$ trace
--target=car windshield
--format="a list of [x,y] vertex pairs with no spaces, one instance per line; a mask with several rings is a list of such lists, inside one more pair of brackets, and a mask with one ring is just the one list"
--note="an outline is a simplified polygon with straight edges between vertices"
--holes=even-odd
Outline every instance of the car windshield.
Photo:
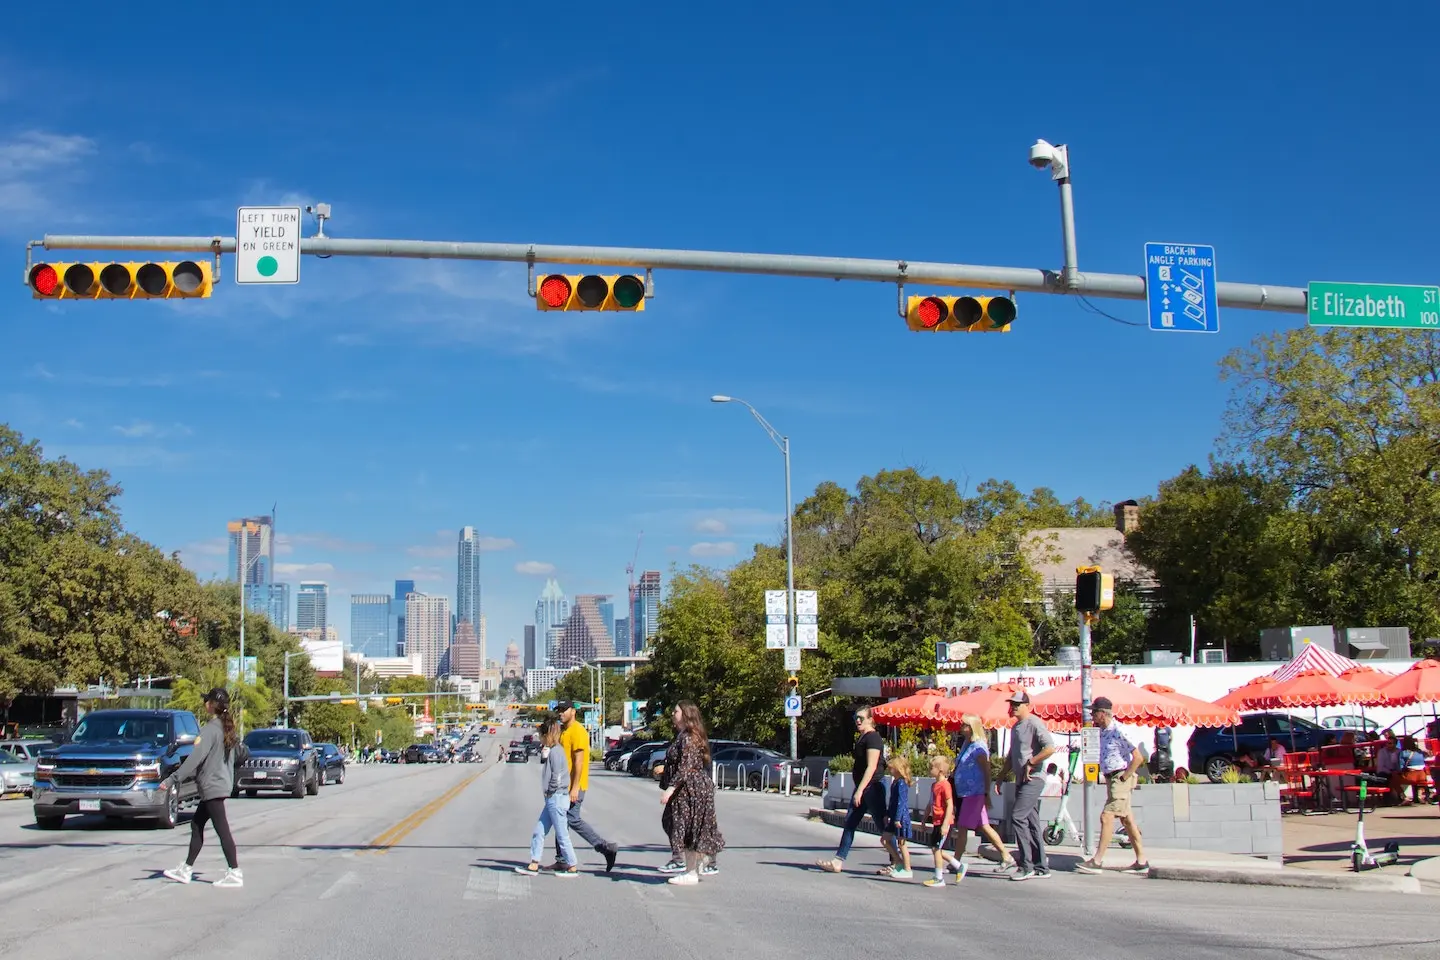
[[298,734],[288,731],[259,730],[250,732],[245,738],[245,743],[250,749],[271,750],[299,750],[302,743]]
[[0,748],[0,764],[20,764],[25,762],[20,757],[6,749]]
[[138,743],[164,745],[169,739],[169,720],[161,717],[128,715],[106,715],[99,714],[88,716],[80,722],[73,735],[72,743],[95,744],[111,742],[120,743]]

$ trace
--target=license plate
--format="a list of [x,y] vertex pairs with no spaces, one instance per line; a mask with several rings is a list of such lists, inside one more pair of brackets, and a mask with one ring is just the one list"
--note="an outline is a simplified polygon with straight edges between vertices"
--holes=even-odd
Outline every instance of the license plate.
[[265,780],[268,776],[267,772],[263,771],[256,771],[254,774],[254,778],[258,780]]
[[80,800],[78,806],[80,811],[85,812],[99,812],[101,809],[101,800]]

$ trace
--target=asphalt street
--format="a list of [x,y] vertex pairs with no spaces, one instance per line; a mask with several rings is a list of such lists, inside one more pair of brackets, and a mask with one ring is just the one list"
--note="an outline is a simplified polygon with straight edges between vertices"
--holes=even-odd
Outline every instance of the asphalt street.
[[529,832],[540,807],[539,765],[497,763],[493,755],[482,764],[431,766],[351,766],[346,784],[325,786],[317,798],[238,799],[229,803],[246,882],[240,891],[212,887],[225,868],[212,834],[189,886],[170,884],[159,872],[183,861],[189,824],[171,832],[73,819],[62,832],[37,831],[26,800],[0,802],[0,954],[34,960],[102,956],[110,960],[325,958],[621,957],[760,958],[982,955],[1066,956],[1098,954],[1114,958],[1346,958],[1370,951],[1389,960],[1437,956],[1440,916],[1429,897],[1178,883],[1123,876],[1088,877],[1065,872],[1023,885],[988,876],[981,865],[960,885],[937,890],[873,875],[885,861],[874,837],[861,835],[845,876],[822,875],[811,864],[833,851],[839,830],[803,819],[810,801],[725,791],[717,802],[728,849],[720,858],[721,873],[696,887],[673,887],[655,869],[669,857],[660,822],[659,790],[651,783],[595,769],[586,803],[588,819],[623,848],[618,866],[607,877],[601,856],[585,851],[579,880],[518,876],[513,868],[527,861]]

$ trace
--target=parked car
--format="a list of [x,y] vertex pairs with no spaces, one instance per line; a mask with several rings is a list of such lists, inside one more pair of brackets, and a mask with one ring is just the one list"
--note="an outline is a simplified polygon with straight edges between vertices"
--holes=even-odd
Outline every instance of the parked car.
[[631,754],[625,770],[633,776],[642,777],[648,777],[651,773],[653,758],[657,755],[663,758],[667,742],[659,741],[654,741],[638,746]]
[[193,781],[178,785],[173,789],[162,789],[160,785],[187,758],[200,734],[198,722],[187,710],[93,710],[80,721],[68,744],[46,748],[36,761],[32,797],[36,825],[43,829],[60,829],[68,814],[98,813],[113,819],[152,818],[162,829],[174,829],[182,808],[196,803],[197,789]]
[[27,760],[8,750],[0,749],[0,795],[19,793],[28,796],[33,793],[34,764]]
[[250,731],[243,740],[250,756],[237,766],[234,793],[244,791],[247,797],[255,797],[261,792],[285,792],[297,799],[318,794],[322,781],[318,749],[307,731],[297,728],[268,728]]
[[346,759],[336,744],[329,743],[316,744],[319,755],[318,760],[320,768],[322,783],[344,784],[346,769]]
[[45,751],[53,749],[60,745],[55,741],[44,739],[9,739],[0,741],[0,750],[7,750],[33,766],[36,761]]
[[1327,730],[1302,718],[1279,712],[1247,714],[1238,725],[1216,728],[1197,728],[1187,743],[1192,771],[1203,772],[1212,782],[1220,783],[1226,771],[1236,766],[1236,761],[1240,756],[1262,757],[1272,737],[1279,739],[1287,750],[1312,750],[1318,748],[1327,736],[1338,738],[1337,731]]
[[735,747],[724,749],[712,755],[718,786],[747,787],[754,790],[772,786],[779,787],[784,781],[787,767],[793,782],[798,784],[805,768],[803,763],[791,759],[773,750],[757,747]]

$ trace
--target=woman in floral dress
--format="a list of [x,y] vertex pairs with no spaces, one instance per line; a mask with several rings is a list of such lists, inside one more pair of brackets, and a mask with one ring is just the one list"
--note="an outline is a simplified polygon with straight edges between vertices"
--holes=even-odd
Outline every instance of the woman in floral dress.
[[695,703],[683,701],[674,708],[672,716],[677,733],[667,749],[661,781],[662,802],[665,806],[662,822],[670,839],[674,859],[683,860],[686,871],[669,878],[670,884],[693,885],[699,882],[701,862],[712,860],[725,845],[716,818],[713,781],[711,777],[708,735]]

